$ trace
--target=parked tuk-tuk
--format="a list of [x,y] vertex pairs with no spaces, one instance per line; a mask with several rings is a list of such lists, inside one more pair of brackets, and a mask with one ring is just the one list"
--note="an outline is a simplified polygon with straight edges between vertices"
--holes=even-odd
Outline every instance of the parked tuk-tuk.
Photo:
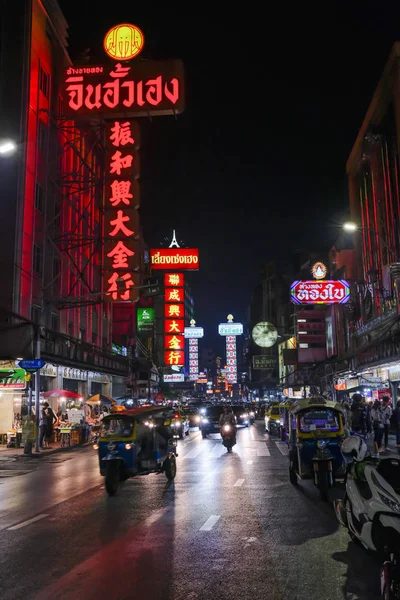
[[294,399],[287,399],[283,401],[279,404],[280,418],[280,437],[282,441],[287,441],[289,433],[289,424],[290,420],[289,418],[290,412],[290,408],[294,401]]
[[176,443],[171,427],[174,410],[164,407],[150,407],[146,406],[108,415],[103,419],[98,443],[94,444],[94,448],[98,450],[100,470],[101,475],[105,477],[105,486],[109,495],[114,495],[117,491],[119,482],[137,475],[146,475],[150,473],[160,473],[164,472],[168,480],[174,480],[176,473]]
[[334,485],[335,477],[345,476],[345,465],[341,454],[340,447],[345,435],[344,428],[344,412],[342,406],[321,396],[314,396],[309,398],[298,400],[291,405],[289,413],[290,425],[290,433],[288,441],[289,451],[289,477],[292,484],[297,485],[299,479],[313,479],[314,483],[319,489],[322,500],[328,500],[328,489]]

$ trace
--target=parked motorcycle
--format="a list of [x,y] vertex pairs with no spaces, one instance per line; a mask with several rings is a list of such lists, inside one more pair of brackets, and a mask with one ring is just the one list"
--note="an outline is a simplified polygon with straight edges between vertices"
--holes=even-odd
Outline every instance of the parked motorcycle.
[[236,443],[236,436],[235,431],[233,426],[228,424],[226,424],[222,426],[221,431],[222,441],[223,445],[227,448],[228,453],[231,453],[233,447]]
[[339,521],[347,529],[352,540],[357,540],[368,550],[377,553],[382,559],[382,565],[380,575],[382,600],[400,600],[400,460],[396,458],[374,459],[369,456],[365,442],[361,438],[352,437],[345,440],[342,445],[343,456],[348,465],[346,477],[346,490],[344,499],[335,501],[336,514]]

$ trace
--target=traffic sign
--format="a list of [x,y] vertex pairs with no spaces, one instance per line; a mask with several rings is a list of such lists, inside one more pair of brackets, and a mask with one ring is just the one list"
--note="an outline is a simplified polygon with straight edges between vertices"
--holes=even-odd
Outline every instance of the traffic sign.
[[24,369],[28,372],[34,372],[40,369],[46,364],[44,360],[38,359],[34,359],[32,360],[23,360],[18,363],[20,367]]

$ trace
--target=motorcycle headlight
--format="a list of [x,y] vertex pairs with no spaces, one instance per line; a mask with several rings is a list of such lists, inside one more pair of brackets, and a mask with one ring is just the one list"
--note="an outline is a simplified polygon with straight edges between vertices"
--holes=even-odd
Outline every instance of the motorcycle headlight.
[[202,421],[202,422],[206,424],[210,422],[209,421],[207,418],[203,418]]
[[317,442],[317,446],[319,449],[323,449],[327,447],[328,443],[328,441],[326,440],[318,440]]
[[181,426],[181,422],[179,421],[175,421],[175,425],[176,427],[180,427]]
[[223,430],[227,432],[231,430],[231,429],[230,425],[226,424],[225,426],[224,424]]
[[392,511],[400,513],[400,503],[396,502],[397,501],[392,500],[379,492],[378,493],[378,494],[382,502],[392,510]]

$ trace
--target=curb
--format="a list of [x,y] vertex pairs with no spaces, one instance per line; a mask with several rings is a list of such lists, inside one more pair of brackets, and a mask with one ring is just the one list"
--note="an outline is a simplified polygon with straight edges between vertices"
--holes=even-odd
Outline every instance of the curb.
[[35,459],[40,459],[45,456],[47,456],[58,453],[65,452],[76,451],[76,450],[90,447],[93,444],[89,443],[83,444],[77,444],[73,446],[67,447],[56,448],[48,450],[44,450],[38,453],[33,451],[31,454],[24,454],[23,449],[21,454],[6,455],[12,458],[23,458],[23,457]]

